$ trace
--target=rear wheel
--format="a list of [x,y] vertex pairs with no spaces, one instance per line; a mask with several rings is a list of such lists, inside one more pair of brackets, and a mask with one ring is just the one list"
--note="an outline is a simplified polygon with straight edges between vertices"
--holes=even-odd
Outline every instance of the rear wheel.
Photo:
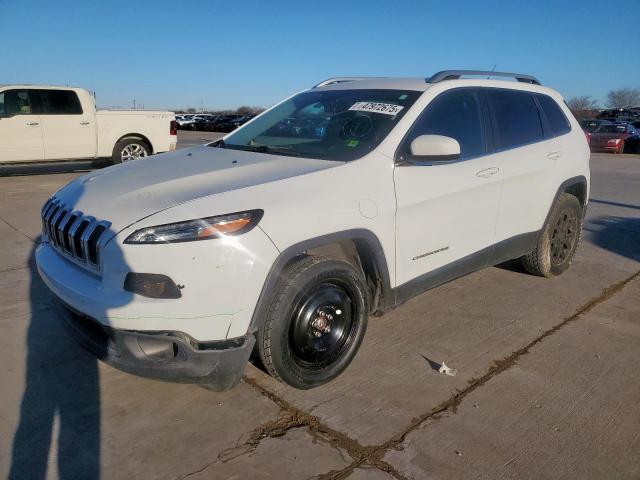
[[265,323],[258,333],[258,348],[263,364],[272,376],[296,388],[307,389],[321,385],[333,379],[345,370],[356,354],[365,334],[368,314],[368,303],[365,283],[360,273],[348,263],[317,256],[305,256],[293,262],[283,273],[282,280],[274,293]]
[[114,164],[126,162],[146,157],[151,154],[151,149],[147,142],[139,138],[133,137],[123,139],[116,143],[113,151],[112,158]]
[[567,269],[571,264],[580,239],[582,228],[582,208],[578,199],[574,196],[563,192],[554,205],[548,222],[538,241],[536,248],[530,253],[521,258],[523,265],[528,272],[535,275],[547,277],[559,275]]

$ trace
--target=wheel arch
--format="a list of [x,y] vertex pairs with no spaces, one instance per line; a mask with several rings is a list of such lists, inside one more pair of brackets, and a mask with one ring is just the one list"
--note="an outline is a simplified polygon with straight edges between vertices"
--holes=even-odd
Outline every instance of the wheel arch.
[[580,203],[583,211],[582,213],[584,218],[586,211],[588,191],[588,185],[586,177],[582,175],[579,176],[571,177],[560,184],[551,202],[544,222],[539,232],[540,235],[542,235],[549,221],[555,204],[562,193],[568,193],[576,197]]
[[320,253],[329,248],[337,248],[342,251],[342,255],[336,255],[341,259],[349,259],[351,254],[355,252],[371,294],[371,313],[381,313],[388,309],[393,303],[393,293],[391,288],[387,260],[378,237],[371,230],[361,229],[354,229],[324,235],[297,243],[283,250],[273,263],[264,283],[252,316],[249,332],[254,333],[259,329],[264,319],[273,293],[284,269],[295,259],[304,254]]
[[578,176],[569,179],[562,183],[555,196],[554,201],[556,200],[561,193],[568,193],[576,197],[579,201],[584,211],[584,209],[587,203],[587,198],[588,192],[587,181],[584,176]]
[[139,133],[130,133],[123,135],[119,138],[118,138],[114,144],[114,147],[121,141],[129,138],[134,139],[142,140],[143,141],[149,146],[151,151],[150,150],[149,154],[153,154],[154,150],[154,147],[152,143],[147,136],[144,135]]

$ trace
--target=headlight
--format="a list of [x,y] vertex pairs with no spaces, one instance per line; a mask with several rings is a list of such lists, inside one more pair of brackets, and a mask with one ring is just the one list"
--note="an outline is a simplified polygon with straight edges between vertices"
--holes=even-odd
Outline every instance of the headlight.
[[127,237],[124,243],[129,244],[141,244],[172,243],[202,240],[238,235],[247,232],[256,226],[262,217],[264,210],[251,210],[236,213],[156,226],[144,228],[136,231]]

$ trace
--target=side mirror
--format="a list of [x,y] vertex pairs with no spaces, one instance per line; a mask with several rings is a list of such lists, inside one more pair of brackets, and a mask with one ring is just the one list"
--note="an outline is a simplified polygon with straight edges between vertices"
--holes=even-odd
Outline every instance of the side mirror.
[[460,158],[460,146],[458,141],[453,138],[439,135],[422,135],[415,138],[410,145],[410,155],[407,161],[424,162],[444,162],[456,160]]

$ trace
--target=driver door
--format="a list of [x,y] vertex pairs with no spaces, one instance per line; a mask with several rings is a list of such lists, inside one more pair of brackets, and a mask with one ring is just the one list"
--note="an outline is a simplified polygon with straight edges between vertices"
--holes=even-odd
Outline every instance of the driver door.
[[25,89],[14,89],[0,92],[0,162],[42,161],[44,157],[44,150],[40,115],[36,113],[33,108],[29,91]]
[[[400,286],[399,297],[409,296],[484,266],[488,263],[496,226],[502,176],[499,160],[490,154],[486,103],[482,91],[475,88],[461,88],[445,92],[434,99],[416,121],[403,141],[394,173],[397,203],[396,220],[396,285]],[[460,159],[427,163],[411,161],[409,151],[410,142],[417,137],[426,134],[442,135],[456,139],[460,145]]]

